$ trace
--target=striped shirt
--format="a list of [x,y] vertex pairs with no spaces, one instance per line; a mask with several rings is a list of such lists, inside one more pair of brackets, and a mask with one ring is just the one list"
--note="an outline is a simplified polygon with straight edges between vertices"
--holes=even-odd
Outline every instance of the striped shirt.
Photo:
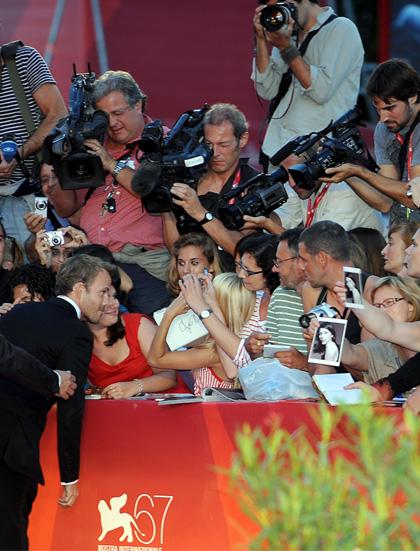
[[233,360],[233,362],[236,366],[239,369],[247,365],[252,360],[245,347],[246,338],[253,332],[265,332],[266,328],[266,321],[260,318],[260,313],[261,301],[263,297],[263,292],[258,291],[257,294],[254,310],[250,318],[241,331],[240,335],[241,339],[237,352]]
[[[25,93],[28,104],[35,126],[39,126],[41,116],[41,112],[33,96],[39,87],[47,83],[56,84],[48,67],[40,54],[32,47],[25,46],[18,48],[16,55],[16,65]],[[18,146],[23,144],[28,140],[29,135],[20,111],[18,102],[11,84],[8,68],[3,64],[1,68],[0,113],[0,139],[7,134],[13,134]],[[14,193],[24,179],[24,175],[20,167],[17,167],[11,177],[0,177],[0,195],[10,195]],[[24,162],[30,173],[32,172],[35,156],[29,156]]]
[[303,354],[307,354],[307,346],[302,333],[302,329],[299,323],[299,317],[304,313],[301,298],[294,290],[277,287],[274,292],[269,303],[266,327],[267,332],[271,335],[270,343],[293,347]]

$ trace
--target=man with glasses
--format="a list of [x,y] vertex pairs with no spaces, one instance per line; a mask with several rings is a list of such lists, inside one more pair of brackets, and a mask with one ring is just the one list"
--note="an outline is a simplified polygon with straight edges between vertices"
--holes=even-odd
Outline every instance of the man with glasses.
[[280,236],[272,270],[279,275],[280,286],[275,289],[271,297],[269,305],[266,326],[267,333],[252,333],[246,344],[248,350],[255,357],[262,355],[264,344],[268,343],[285,346],[284,350],[276,353],[275,357],[286,367],[307,370],[307,346],[302,333],[302,329],[298,321],[303,312],[301,294],[304,281],[304,271],[298,261],[299,254],[298,249],[299,237],[304,229],[298,228],[287,230]]
[[55,206],[60,216],[71,216],[80,208],[80,225],[86,232],[90,242],[108,247],[134,282],[134,289],[128,296],[133,310],[149,314],[170,302],[166,287],[166,270],[169,259],[169,254],[166,248],[161,217],[151,215],[145,210],[139,197],[132,192],[131,181],[141,155],[137,143],[143,131],[145,124],[152,121],[145,113],[147,97],[130,74],[124,71],[107,71],[95,81],[93,93],[95,108],[102,110],[109,116],[108,134],[104,146],[96,139],[86,139],[85,144],[88,151],[100,157],[104,168],[108,174],[104,184],[93,191],[85,192],[67,191],[55,199]]

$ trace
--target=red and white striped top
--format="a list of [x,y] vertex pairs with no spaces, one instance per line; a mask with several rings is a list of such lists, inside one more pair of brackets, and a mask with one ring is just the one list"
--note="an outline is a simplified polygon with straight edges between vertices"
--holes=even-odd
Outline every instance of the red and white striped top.
[[[244,346],[245,340],[252,332],[265,332],[265,320],[260,320],[260,308],[263,292],[257,292],[255,307],[251,316],[240,332],[241,340],[235,357],[233,361],[239,368],[248,364],[251,360]],[[212,369],[205,367],[191,370],[194,380],[194,394],[199,396],[205,387],[229,389],[234,389],[234,382],[228,380],[224,380],[217,376]]]

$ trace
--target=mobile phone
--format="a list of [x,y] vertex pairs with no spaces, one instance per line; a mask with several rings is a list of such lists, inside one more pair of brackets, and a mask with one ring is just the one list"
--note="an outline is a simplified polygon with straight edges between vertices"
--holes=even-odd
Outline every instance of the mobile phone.
[[289,349],[290,347],[285,345],[267,344],[263,346],[263,357],[270,358],[274,357],[276,352],[284,351]]
[[47,219],[48,200],[46,197],[35,197],[35,204],[34,213]]

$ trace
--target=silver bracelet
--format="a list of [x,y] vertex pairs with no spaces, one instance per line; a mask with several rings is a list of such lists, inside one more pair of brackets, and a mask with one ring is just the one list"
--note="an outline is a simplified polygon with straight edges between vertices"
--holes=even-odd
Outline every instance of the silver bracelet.
[[138,390],[135,396],[139,396],[144,394],[144,387],[142,381],[139,379],[134,379],[133,381],[137,383],[138,383]]
[[279,52],[280,53],[282,58],[285,63],[289,65],[295,58],[301,55],[299,49],[295,46],[290,46]]

